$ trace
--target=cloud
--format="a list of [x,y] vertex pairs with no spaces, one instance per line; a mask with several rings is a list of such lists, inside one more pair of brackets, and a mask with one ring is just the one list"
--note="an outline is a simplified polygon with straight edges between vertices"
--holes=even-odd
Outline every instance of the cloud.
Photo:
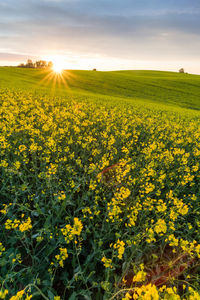
[[78,55],[89,55],[93,56],[97,55],[131,59],[147,59],[151,60],[162,59],[167,59],[176,60],[177,58],[190,59],[200,58],[200,1],[192,0],[163,1],[159,0],[82,0],[29,0],[7,0],[0,3],[0,45],[5,48],[17,53],[28,53],[31,55],[43,55],[47,52],[67,54],[71,53]]
[[30,57],[29,55],[19,54],[10,53],[4,52],[6,53],[1,52],[0,55],[0,60],[5,61],[11,61],[12,63],[13,59],[15,61],[25,61],[29,58],[33,59],[37,59],[37,57],[35,56]]

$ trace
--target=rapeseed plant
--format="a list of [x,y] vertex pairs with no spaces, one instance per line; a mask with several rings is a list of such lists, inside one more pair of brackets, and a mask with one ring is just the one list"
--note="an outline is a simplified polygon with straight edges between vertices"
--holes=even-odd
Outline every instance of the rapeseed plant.
[[[199,299],[200,284],[198,271],[188,278],[189,267],[183,272],[185,289],[181,288],[177,277],[161,288],[144,280],[149,277],[145,263],[152,260],[152,256],[156,251],[157,257],[164,247],[169,246],[175,253],[181,251],[197,262],[200,256],[199,187],[200,129],[199,112],[186,111],[177,109],[173,112],[165,107],[156,108],[149,104],[144,106],[138,102],[131,103],[95,102],[81,96],[52,98],[46,95],[34,95],[28,92],[0,90],[0,154],[1,190],[0,219],[1,223],[0,244],[1,267],[0,272],[0,298],[16,300],[42,297],[48,299],[95,299],[96,297],[108,299],[116,295],[124,299],[188,299]],[[133,276],[131,291],[127,289],[124,281],[122,290],[119,283],[133,266],[137,269]],[[137,268],[144,262],[144,270]]]

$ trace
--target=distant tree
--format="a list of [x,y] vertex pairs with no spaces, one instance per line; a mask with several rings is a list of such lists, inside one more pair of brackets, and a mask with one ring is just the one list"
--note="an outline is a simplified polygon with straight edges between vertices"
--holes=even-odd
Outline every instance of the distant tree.
[[53,63],[54,62],[50,61],[48,63],[48,68],[52,69],[53,67]]
[[20,67],[29,68],[39,68],[37,69],[46,68],[51,68],[53,67],[53,63],[50,61],[48,62],[44,60],[41,60],[34,62],[30,59],[28,59],[26,64],[22,63],[18,66]]
[[40,68],[40,61],[36,61],[35,64],[36,68]]
[[27,62],[26,67],[29,68],[34,68],[34,65],[31,59],[28,59]]
[[97,71],[96,67],[95,69],[94,67],[93,71]]
[[36,68],[47,68],[48,67],[48,63],[44,60],[39,60],[41,61],[36,61],[35,66],[36,64]]
[[184,68],[180,68],[182,69],[179,69],[179,73],[185,73],[184,70]]
[[45,60],[41,60],[40,62],[41,68],[46,68],[48,65],[46,61]]

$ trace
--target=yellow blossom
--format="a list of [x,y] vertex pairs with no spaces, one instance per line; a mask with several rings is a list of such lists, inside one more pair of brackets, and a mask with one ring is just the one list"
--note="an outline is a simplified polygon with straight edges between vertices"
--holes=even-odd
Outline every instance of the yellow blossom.
[[104,256],[101,261],[103,262],[105,267],[108,268],[112,268],[112,263],[111,265],[112,261],[112,260],[107,258]]
[[167,227],[165,221],[161,219],[159,219],[155,225],[154,231],[158,234],[163,235],[163,233],[166,233],[167,229]]
[[0,299],[5,299],[6,295],[8,294],[8,290],[7,289],[3,290],[1,288],[0,293]]
[[114,249],[117,249],[118,253],[118,258],[121,259],[122,259],[122,256],[125,250],[125,244],[122,240],[121,242],[118,238],[118,241],[113,245]]
[[80,235],[83,228],[83,224],[82,223],[78,218],[74,218],[74,224],[71,230],[71,234],[74,235]]
[[29,216],[27,219],[27,220],[22,222],[19,226],[19,230],[22,232],[26,231],[32,228],[31,220]]

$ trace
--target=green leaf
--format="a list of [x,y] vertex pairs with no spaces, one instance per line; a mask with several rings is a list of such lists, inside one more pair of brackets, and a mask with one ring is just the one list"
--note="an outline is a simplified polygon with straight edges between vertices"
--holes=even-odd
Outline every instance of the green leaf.
[[48,289],[48,294],[49,300],[54,300],[54,294],[49,290]]
[[73,293],[68,300],[76,300],[77,298],[77,296],[76,298],[77,294],[78,293],[74,292]]

